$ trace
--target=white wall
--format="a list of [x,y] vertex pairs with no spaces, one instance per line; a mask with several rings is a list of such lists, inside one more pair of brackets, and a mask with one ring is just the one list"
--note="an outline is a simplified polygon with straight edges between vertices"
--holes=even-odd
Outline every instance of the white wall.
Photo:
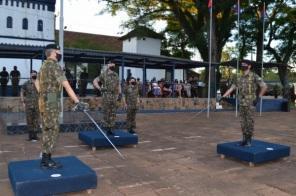
[[124,52],[133,53],[137,53],[137,38],[134,37],[134,38],[127,39],[123,41],[123,47],[122,51]]
[[[27,2],[23,8],[19,3],[19,7],[16,7],[16,2],[11,6],[10,0],[8,4],[9,5],[5,5],[5,1],[4,0],[0,6],[0,35],[5,36],[13,36],[23,38],[43,39],[50,40],[54,40],[54,31],[55,19],[54,12],[48,11],[46,5],[44,10],[42,9],[42,5],[40,10],[37,9],[37,5],[35,5],[35,9],[32,9],[32,3],[30,3],[30,8],[27,8]],[[39,41],[23,40],[18,40],[4,39],[0,39],[0,43],[12,44],[16,44],[33,45],[45,46],[48,42]],[[13,19],[13,28],[6,28],[6,21],[8,16],[11,16]],[[22,30],[22,24],[23,18],[28,18],[28,30]],[[38,19],[43,20],[43,31],[38,31],[37,29]]]
[[160,54],[161,40],[157,39],[149,38],[146,37],[142,38],[138,38],[137,43],[137,53],[142,54],[154,55],[158,55],[159,56]]
[[132,37],[134,38],[127,39],[123,41],[123,52],[127,52],[141,54],[156,55],[160,55],[161,40],[157,39],[150,38],[144,37],[145,38],[140,38]]

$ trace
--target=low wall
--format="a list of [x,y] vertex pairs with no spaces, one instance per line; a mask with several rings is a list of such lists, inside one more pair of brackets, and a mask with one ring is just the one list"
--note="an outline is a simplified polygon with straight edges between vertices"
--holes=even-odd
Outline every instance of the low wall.
[[[140,110],[198,110],[203,109],[207,107],[207,98],[141,98]],[[0,112],[23,112],[24,108],[19,97],[0,97]],[[101,110],[101,101],[102,101],[100,97],[87,97],[85,98],[81,98],[81,102],[82,101],[89,103],[91,110]],[[64,98],[64,111],[70,111],[73,106],[73,102],[68,98]],[[215,106],[215,99],[210,99],[210,105],[213,110]],[[123,104],[119,103],[119,109],[122,109],[122,105]]]

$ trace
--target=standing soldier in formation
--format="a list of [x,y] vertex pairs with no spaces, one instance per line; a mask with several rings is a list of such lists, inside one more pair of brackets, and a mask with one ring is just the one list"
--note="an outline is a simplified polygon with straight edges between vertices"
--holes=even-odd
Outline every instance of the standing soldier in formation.
[[138,109],[139,103],[140,105],[138,86],[135,78],[131,77],[128,83],[124,89],[124,95],[123,102],[124,106],[127,110],[127,126],[128,132],[132,134],[136,134],[137,133],[133,130],[136,128],[136,113]]
[[6,70],[6,67],[3,67],[3,71],[0,72],[0,76],[1,90],[1,94],[2,96],[6,96],[7,86],[9,79],[9,74]]
[[37,72],[33,70],[31,73],[31,78],[22,85],[20,96],[21,94],[21,100],[25,108],[26,117],[29,136],[29,141],[36,141],[38,140],[37,133],[39,129],[39,118],[38,97],[38,92],[36,88],[35,83],[37,76]]
[[86,69],[84,66],[83,71],[83,73],[82,71],[80,75],[79,86],[79,96],[81,97],[85,97],[86,95],[86,91],[88,82],[88,78],[89,76],[87,72],[86,73]]
[[20,73],[17,69],[17,66],[14,66],[13,70],[14,68],[14,70],[10,72],[11,79],[12,85],[12,96],[18,96],[19,86],[20,77]]
[[46,59],[42,65],[36,83],[36,87],[39,92],[39,107],[42,124],[42,158],[40,166],[45,169],[60,168],[63,166],[59,163],[54,161],[51,157],[54,147],[56,143],[59,132],[59,115],[61,107],[60,103],[61,97],[61,91],[63,86],[67,92],[69,96],[74,102],[76,104],[74,110],[85,111],[88,107],[87,103],[79,102],[79,100],[72,89],[59,64],[58,63],[62,57],[59,46],[55,44],[50,44],[46,46],[45,51]]
[[[115,64],[111,61],[110,61],[107,66],[107,70],[102,72],[99,76],[94,79],[93,83],[94,87],[101,91],[102,93],[102,102],[103,122],[103,126],[105,130],[108,135],[113,135],[112,131],[115,125],[117,102],[121,97],[121,87],[120,87],[118,74],[115,71]],[[102,87],[98,84],[102,84]]]
[[[267,86],[262,79],[256,74],[251,71],[251,65],[244,60],[241,64],[241,68],[243,73],[237,78],[229,89],[224,94],[221,99],[222,99],[229,95],[238,87],[239,93],[239,101],[240,119],[243,136],[243,139],[240,145],[243,146],[250,146],[254,130],[254,117],[255,109],[257,104],[261,99],[261,98],[267,90]],[[257,97],[256,94],[257,86],[260,86],[260,91]]]

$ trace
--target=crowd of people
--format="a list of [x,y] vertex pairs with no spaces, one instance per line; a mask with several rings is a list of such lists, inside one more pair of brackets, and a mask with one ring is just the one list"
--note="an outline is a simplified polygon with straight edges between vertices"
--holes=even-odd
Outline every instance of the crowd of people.
[[20,73],[17,68],[17,66],[14,66],[12,72],[11,70],[10,75],[6,69],[6,67],[3,67],[2,71],[0,72],[0,76],[1,92],[1,96],[7,96],[7,88],[9,80],[11,80],[12,86],[12,96],[18,96],[19,94],[19,87],[20,77]]
[[[176,79],[172,82],[166,81],[162,79],[158,81],[154,78],[149,82],[148,81],[145,85],[146,88],[144,92],[142,89],[140,96],[141,94],[143,97],[143,93],[147,93],[146,94],[145,96],[150,97],[182,97],[186,98],[197,97],[201,97],[202,92],[202,86],[203,86],[199,80],[198,77],[189,77],[186,81]],[[141,88],[144,85],[140,84]]]

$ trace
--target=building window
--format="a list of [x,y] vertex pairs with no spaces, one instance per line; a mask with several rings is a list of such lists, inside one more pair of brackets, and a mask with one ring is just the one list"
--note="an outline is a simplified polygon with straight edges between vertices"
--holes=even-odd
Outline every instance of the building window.
[[8,16],[7,19],[7,28],[13,28],[13,18],[10,16]]
[[32,9],[35,9],[35,3],[32,4]]
[[8,5],[8,0],[6,0],[5,5]]
[[28,19],[26,18],[24,18],[22,23],[22,27],[24,30],[28,30]]
[[0,5],[2,5],[2,0],[0,0]]
[[38,25],[37,30],[39,31],[43,31],[43,21],[42,20],[38,20]]

